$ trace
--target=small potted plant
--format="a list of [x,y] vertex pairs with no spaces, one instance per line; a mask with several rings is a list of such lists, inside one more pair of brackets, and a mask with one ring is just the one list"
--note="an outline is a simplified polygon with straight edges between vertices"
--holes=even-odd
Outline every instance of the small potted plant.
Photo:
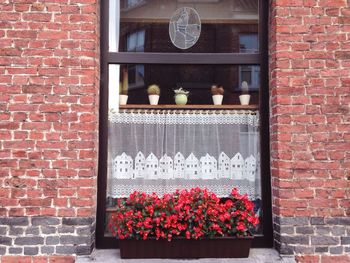
[[181,86],[179,89],[174,90],[175,96],[175,103],[178,105],[186,105],[188,100],[189,91],[184,90]]
[[212,85],[211,90],[213,100],[213,104],[216,105],[222,105],[224,90],[222,86],[214,85]]
[[160,89],[158,85],[154,84],[148,86],[147,93],[148,93],[150,105],[158,105],[160,94]]
[[121,105],[125,105],[127,104],[128,96],[128,71],[125,69],[124,69],[122,74],[123,78],[122,77],[122,82],[119,83],[119,104]]
[[228,198],[222,199],[205,189],[195,188],[189,190],[181,190],[159,197],[155,193],[150,195],[142,192],[134,192],[126,199],[120,199],[115,210],[111,215],[108,225],[112,235],[119,239],[121,258],[223,258],[248,257],[250,247],[253,237],[251,232],[259,223],[259,218],[254,212],[254,203],[248,199],[247,195],[240,195],[236,189],[232,190]]
[[241,85],[241,89],[242,93],[239,97],[241,105],[249,105],[250,97],[249,93],[248,95],[249,89],[249,87],[247,82],[245,81],[243,81]]

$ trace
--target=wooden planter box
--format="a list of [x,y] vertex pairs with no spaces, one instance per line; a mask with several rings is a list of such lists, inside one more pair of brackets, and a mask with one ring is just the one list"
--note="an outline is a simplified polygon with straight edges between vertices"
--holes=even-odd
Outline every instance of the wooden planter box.
[[143,240],[137,240],[129,239],[119,240],[121,259],[154,258],[248,258],[253,237],[226,237],[224,238],[220,238],[196,240],[191,239],[179,238],[173,239],[172,241],[151,239]]

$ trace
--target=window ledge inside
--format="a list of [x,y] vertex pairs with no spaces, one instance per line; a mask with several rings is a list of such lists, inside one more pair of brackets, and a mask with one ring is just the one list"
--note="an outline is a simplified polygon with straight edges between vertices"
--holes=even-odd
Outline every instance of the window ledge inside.
[[157,110],[166,109],[187,109],[192,110],[190,109],[197,110],[203,109],[222,110],[257,110],[259,109],[259,105],[169,105],[171,104],[163,105],[159,105],[137,104],[129,104],[127,105],[120,105],[119,108],[122,109],[159,109]]

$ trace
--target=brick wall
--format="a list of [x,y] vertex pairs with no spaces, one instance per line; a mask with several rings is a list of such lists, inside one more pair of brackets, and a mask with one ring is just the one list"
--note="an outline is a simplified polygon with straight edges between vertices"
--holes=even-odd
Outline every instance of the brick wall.
[[350,262],[350,172],[350,113],[350,0],[276,0],[271,2],[270,33],[270,69],[271,145],[271,158],[273,197],[273,207],[275,244],[282,254],[294,254],[300,262]]
[[[44,1],[24,0],[2,1],[0,5],[0,200],[0,255],[9,255],[2,258],[3,262],[19,262],[19,258],[11,258],[10,255],[64,255],[89,254],[94,242],[94,233],[96,198],[96,180],[98,141],[99,59],[99,7],[96,0],[48,0]],[[73,257],[44,256],[37,259],[54,262],[60,258],[63,262],[73,262]],[[30,262],[31,257],[23,257],[23,262]]]
[[[25,262],[31,262],[33,254],[39,262],[72,262],[76,254],[88,254],[93,246],[95,221],[99,83],[99,7],[96,0],[50,0],[44,1],[19,0],[15,1],[3,1],[0,5],[0,224],[0,255],[3,262],[19,262],[18,255]],[[350,242],[349,154],[350,144],[350,120],[349,116],[350,92],[350,0],[271,0],[270,34],[271,156],[275,244],[281,253],[295,255],[300,262],[349,262]]]

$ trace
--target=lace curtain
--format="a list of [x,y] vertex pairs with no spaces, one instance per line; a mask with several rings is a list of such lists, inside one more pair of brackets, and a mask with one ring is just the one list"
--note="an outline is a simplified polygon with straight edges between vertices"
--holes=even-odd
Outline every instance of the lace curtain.
[[201,110],[126,110],[119,112],[110,112],[109,119],[108,184],[108,197],[125,197],[136,190],[150,193],[155,192],[160,195],[180,189],[198,187],[206,188],[214,192],[221,197],[227,196],[233,187],[237,187],[241,194],[247,193],[253,199],[260,197],[259,119],[258,111],[230,110],[209,111]]

